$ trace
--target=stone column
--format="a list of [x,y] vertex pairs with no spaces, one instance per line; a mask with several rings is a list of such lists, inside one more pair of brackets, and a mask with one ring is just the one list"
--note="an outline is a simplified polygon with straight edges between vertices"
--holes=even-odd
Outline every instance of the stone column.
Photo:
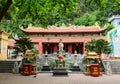
[[48,66],[48,54],[46,50],[45,55],[45,66]]

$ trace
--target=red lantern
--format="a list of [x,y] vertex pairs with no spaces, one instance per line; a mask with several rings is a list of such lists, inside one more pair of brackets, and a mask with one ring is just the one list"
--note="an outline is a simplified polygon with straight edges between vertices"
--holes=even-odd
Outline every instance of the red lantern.
[[76,46],[78,46],[78,43],[76,43]]
[[49,42],[47,45],[48,46],[50,46]]

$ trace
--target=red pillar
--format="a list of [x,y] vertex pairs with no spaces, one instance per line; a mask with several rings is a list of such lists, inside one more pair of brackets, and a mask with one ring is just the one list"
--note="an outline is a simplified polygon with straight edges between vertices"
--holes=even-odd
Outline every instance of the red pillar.
[[86,43],[87,42],[83,42],[83,54],[86,54],[86,50],[85,46],[87,45],[85,45]]
[[39,54],[43,54],[43,51],[42,40],[39,40],[38,47]]
[[83,54],[85,54],[85,43],[83,41]]
[[53,53],[52,48],[53,48],[53,44],[51,42],[50,50],[51,48],[51,52],[49,53]]
[[71,53],[72,53],[72,44],[69,44],[68,47],[68,52]]
[[54,44],[54,52],[56,52],[57,54],[58,50],[58,45],[56,44]]

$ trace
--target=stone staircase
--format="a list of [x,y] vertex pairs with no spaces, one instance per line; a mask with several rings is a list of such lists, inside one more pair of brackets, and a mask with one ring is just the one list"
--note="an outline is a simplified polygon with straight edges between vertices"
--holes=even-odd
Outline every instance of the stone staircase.
[[12,73],[13,71],[14,65],[16,61],[17,60],[8,60],[4,61],[0,61],[0,73]]
[[108,61],[111,69],[112,74],[120,74],[120,60],[103,60],[104,65],[106,66],[107,64]]

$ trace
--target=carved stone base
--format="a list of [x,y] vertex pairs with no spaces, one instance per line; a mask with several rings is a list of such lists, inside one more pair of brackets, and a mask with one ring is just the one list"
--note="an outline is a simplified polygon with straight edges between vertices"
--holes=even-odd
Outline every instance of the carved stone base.
[[43,66],[42,71],[50,71],[50,66]]
[[79,66],[72,66],[74,67],[69,70],[73,71],[80,71],[80,70]]
[[68,72],[67,72],[66,68],[54,68],[53,72],[53,76],[68,76]]

